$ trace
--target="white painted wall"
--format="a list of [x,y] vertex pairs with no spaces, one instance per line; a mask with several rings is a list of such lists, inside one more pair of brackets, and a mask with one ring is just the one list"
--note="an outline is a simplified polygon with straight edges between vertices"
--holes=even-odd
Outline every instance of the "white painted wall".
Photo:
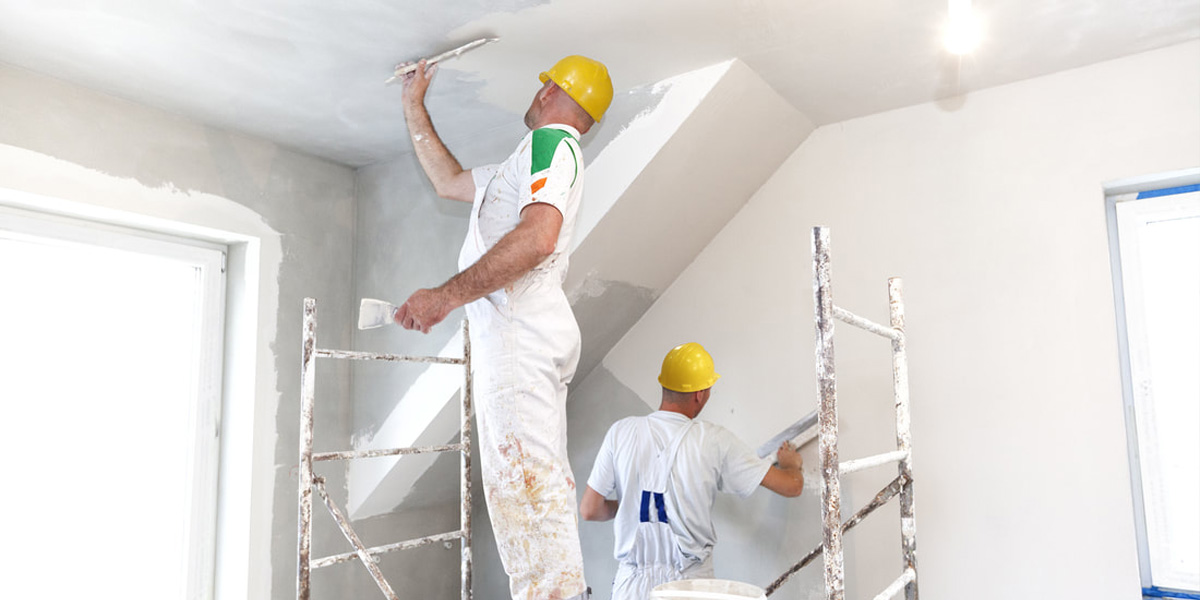
[[[295,595],[296,466],[299,419],[299,374],[302,297],[317,297],[320,319],[319,346],[346,347],[350,338],[352,237],[354,233],[354,172],[348,168],[293,152],[271,143],[231,133],[16,68],[0,65],[0,186],[4,202],[173,232],[230,244],[229,299],[226,339],[233,348],[225,365],[227,402],[223,419],[221,532],[224,542],[218,586],[222,598],[289,598]],[[337,365],[324,365],[318,385],[317,433],[322,450],[348,446],[348,411],[339,399],[348,397],[349,373]],[[317,519],[314,548],[318,552],[341,552],[344,542],[327,519]],[[336,598],[348,571],[316,574],[314,590]],[[325,470],[334,491],[345,484],[340,472]],[[79,509],[88,510],[87,490],[80,490]],[[81,298],[81,318],[104,318],[86,313],[86,298]],[[34,490],[37,482],[21,482]]]
[[[968,95],[951,102],[926,104],[826,126],[813,133],[606,357],[594,376],[613,377],[650,404],[659,397],[655,376],[664,351],[683,341],[702,341],[712,352],[722,378],[703,417],[725,425],[753,446],[815,406],[810,237],[814,224],[832,227],[834,297],[838,305],[878,321],[886,321],[886,276],[903,276],[907,292],[921,597],[925,598],[1027,599],[1058,598],[1129,599],[1139,594],[1102,184],[1114,179],[1197,166],[1200,152],[1200,42],[1192,42]],[[820,540],[814,448],[805,452],[810,485],[801,499],[789,502],[760,491],[747,501],[719,501],[717,575],[765,584]],[[888,344],[839,324],[837,346],[843,457],[851,458],[889,449],[892,443]],[[898,521],[892,505],[847,536],[847,597],[871,597],[899,572]],[[891,474],[873,472],[855,476],[842,490],[848,507],[861,506]],[[801,581],[782,589],[792,597],[815,598],[820,567],[811,567]],[[572,402],[605,402],[604,393]],[[575,455],[596,451],[574,445]]]

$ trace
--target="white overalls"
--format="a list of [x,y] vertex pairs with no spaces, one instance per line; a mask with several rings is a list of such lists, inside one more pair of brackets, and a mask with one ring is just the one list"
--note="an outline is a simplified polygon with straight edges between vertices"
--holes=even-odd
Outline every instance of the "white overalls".
[[553,166],[531,174],[531,154],[536,132],[530,132],[504,164],[471,170],[477,187],[469,227],[459,258],[460,270],[469,267],[520,221],[520,211],[534,201],[554,205],[564,217],[555,253],[516,282],[465,306],[470,328],[483,488],[500,556],[510,580],[511,596],[519,600],[557,600],[574,597],[585,592],[582,555],[578,535],[575,484],[567,457],[565,401],[568,383],[574,375],[580,351],[580,332],[561,286],[566,272],[569,247],[582,190],[582,167],[575,129],[557,125],[549,138],[543,130],[539,139],[561,142],[554,151]]
[[[670,526],[667,511],[667,488],[677,455],[684,438],[696,422],[690,421],[677,431],[646,474],[640,494],[639,518],[628,562],[620,563],[614,580],[612,600],[647,600],[653,588],[659,584],[683,579],[712,576],[711,556],[702,563],[686,558],[681,551],[679,540]],[[649,421],[643,420],[640,424],[644,430],[642,439],[652,439]]]

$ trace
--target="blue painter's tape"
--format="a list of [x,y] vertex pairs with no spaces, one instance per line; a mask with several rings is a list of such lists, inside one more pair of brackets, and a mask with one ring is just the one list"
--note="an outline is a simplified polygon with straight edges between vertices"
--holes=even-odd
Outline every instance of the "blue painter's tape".
[[1200,184],[1194,184],[1190,185],[1180,186],[1170,188],[1166,188],[1141,192],[1137,195],[1137,199],[1143,199],[1180,194],[1198,191],[1200,191]]
[[1156,586],[1142,588],[1142,594],[1144,598],[1156,598],[1183,599],[1187,600],[1200,599],[1200,592],[1192,592],[1165,588],[1161,588]]

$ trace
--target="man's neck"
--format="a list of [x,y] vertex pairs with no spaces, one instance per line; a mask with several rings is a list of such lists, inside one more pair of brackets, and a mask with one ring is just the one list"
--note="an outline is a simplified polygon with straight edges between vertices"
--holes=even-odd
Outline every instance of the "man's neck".
[[660,411],[678,413],[690,419],[694,419],[695,415],[690,414],[685,408],[672,404],[662,403],[658,410]]

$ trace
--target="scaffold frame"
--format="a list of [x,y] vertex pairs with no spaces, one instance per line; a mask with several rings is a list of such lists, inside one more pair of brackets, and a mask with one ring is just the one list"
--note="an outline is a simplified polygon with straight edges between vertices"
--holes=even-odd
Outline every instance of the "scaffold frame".
[[[833,305],[829,229],[815,226],[812,239],[814,308],[816,335],[816,370],[820,402],[817,426],[819,430],[819,467],[821,476],[822,542],[766,588],[767,596],[772,595],[793,575],[811,562],[819,555],[823,556],[825,600],[844,600],[845,590],[842,534],[855,526],[875,510],[899,496],[902,567],[900,574],[874,600],[888,600],[903,591],[905,600],[918,600],[916,553],[916,530],[913,487],[911,428],[904,305],[902,279],[888,278],[889,326],[878,324]],[[897,450],[864,458],[839,462],[838,449],[838,410],[834,361],[834,319],[890,339],[892,349],[893,385]],[[897,463],[898,475],[866,505],[845,522],[841,521],[841,476],[893,462]]]
[[[464,319],[462,327],[463,358],[450,358],[435,356],[410,356],[317,348],[316,342],[316,300],[306,297],[303,306],[299,462],[297,600],[311,600],[311,570],[357,559],[364,565],[384,596],[390,600],[400,599],[379,569],[376,556],[388,552],[411,549],[438,542],[449,543],[456,539],[461,541],[461,600],[472,600],[471,493],[471,422],[473,417],[471,359],[469,324]],[[461,365],[464,369],[460,414],[461,430],[459,443],[449,445],[314,453],[315,375],[316,358]],[[326,491],[324,478],[314,475],[312,463],[321,461],[348,460],[412,454],[459,452],[461,485],[460,526],[458,530],[370,548],[365,547],[340,508]],[[315,488],[354,551],[315,559],[311,558],[312,514],[312,493]]]

